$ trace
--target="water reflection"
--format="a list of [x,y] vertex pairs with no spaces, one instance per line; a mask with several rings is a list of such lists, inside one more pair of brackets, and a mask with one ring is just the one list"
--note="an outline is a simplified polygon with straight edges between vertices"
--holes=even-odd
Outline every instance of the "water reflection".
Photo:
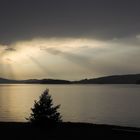
[[136,85],[0,85],[0,121],[26,121],[24,117],[28,117],[30,113],[30,108],[33,106],[35,98],[36,100],[44,90],[44,89],[49,88],[54,102],[54,104],[61,104],[60,111],[63,116],[64,121],[71,121],[99,123],[105,123],[121,125],[136,126],[140,126],[140,109],[139,111],[140,101],[139,103],[140,96],[139,92],[140,86]]

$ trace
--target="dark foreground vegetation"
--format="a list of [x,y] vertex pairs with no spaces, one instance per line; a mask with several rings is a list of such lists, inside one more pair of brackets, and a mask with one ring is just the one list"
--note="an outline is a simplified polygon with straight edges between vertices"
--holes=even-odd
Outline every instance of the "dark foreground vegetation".
[[25,140],[30,139],[30,140],[35,139],[50,139],[55,138],[60,139],[65,138],[63,139],[82,138],[97,138],[97,139],[102,137],[107,138],[105,137],[116,138],[126,138],[133,137],[131,138],[140,137],[140,129],[138,128],[121,127],[117,126],[102,125],[98,125],[83,123],[71,123],[65,122],[61,123],[57,126],[53,128],[42,127],[34,126],[33,124],[29,123],[24,123],[6,122],[0,122],[0,133],[2,138],[5,139],[21,139]]

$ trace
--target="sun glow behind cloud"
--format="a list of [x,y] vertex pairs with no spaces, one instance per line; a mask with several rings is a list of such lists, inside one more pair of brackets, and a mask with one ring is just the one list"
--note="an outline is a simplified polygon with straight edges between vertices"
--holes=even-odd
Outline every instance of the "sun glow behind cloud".
[[[67,63],[69,63],[66,61],[69,61],[70,57],[73,57],[77,55],[77,59],[79,62],[78,58],[82,57],[83,56],[78,57],[79,53],[81,55],[79,51],[85,48],[96,48],[100,47],[105,44],[96,40],[92,40],[84,38],[76,38],[78,39],[70,38],[51,38],[47,39],[37,38],[39,39],[35,39],[28,41],[20,41],[15,43],[8,46],[2,46],[2,44],[0,48],[1,50],[1,58],[2,62],[1,65],[8,67],[4,69],[5,73],[4,77],[5,76],[13,76],[6,73],[10,72],[8,71],[13,71],[14,78],[18,78],[29,77],[29,78],[34,77],[39,77],[43,74],[43,76],[50,77],[54,77],[57,75],[57,71],[61,73],[64,72],[62,73],[66,73],[63,71],[61,72],[61,67]],[[75,67],[75,64],[71,64],[74,62],[71,62],[73,61],[69,62],[73,67]],[[80,70],[79,66],[76,66],[77,68],[73,68],[76,70]],[[72,70],[66,69],[66,71],[70,71]],[[53,70],[55,69],[56,71]]]
[[[136,64],[140,57],[139,58],[138,52],[140,51],[139,47],[139,38],[135,37],[136,38],[121,39],[115,39],[107,41],[96,40],[89,38],[38,38],[26,41],[19,41],[9,45],[1,45],[0,48],[1,69],[0,76],[4,77],[17,79],[36,78],[51,78],[74,79],[78,79],[86,77],[91,77],[100,75],[104,75],[106,73],[118,73],[125,72],[125,67],[129,69],[130,72],[133,71],[133,67],[138,72],[139,68]],[[131,65],[126,63],[127,61],[132,62],[131,56],[135,55],[136,59]]]

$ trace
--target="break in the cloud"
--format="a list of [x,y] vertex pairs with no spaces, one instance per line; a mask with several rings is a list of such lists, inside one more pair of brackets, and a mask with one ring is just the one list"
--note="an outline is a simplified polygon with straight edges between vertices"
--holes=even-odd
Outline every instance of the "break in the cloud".
[[[98,77],[96,76],[115,74],[138,73],[140,69],[140,66],[138,65],[140,58],[139,54],[140,50],[140,39],[136,36],[122,39],[116,39],[105,41],[98,40],[85,38],[41,38],[35,39],[28,41],[21,41],[14,43],[10,45],[0,47],[1,53],[3,52],[3,56],[0,57],[1,61],[1,66],[3,66],[4,74],[0,74],[2,76],[7,76],[16,78],[20,79],[31,78],[45,78],[43,77],[53,78],[72,79],[74,80],[83,78]],[[12,75],[10,72],[8,71],[12,71]],[[9,75],[5,74],[9,73]]]

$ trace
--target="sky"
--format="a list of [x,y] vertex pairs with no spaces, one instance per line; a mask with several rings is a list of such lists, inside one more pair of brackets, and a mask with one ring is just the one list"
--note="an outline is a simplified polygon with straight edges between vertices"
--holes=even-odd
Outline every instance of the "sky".
[[139,64],[140,58],[140,1],[138,0],[0,0],[0,77],[15,79],[49,78],[73,80],[77,80],[86,78],[90,78],[108,75],[138,73],[140,72],[140,66]]

